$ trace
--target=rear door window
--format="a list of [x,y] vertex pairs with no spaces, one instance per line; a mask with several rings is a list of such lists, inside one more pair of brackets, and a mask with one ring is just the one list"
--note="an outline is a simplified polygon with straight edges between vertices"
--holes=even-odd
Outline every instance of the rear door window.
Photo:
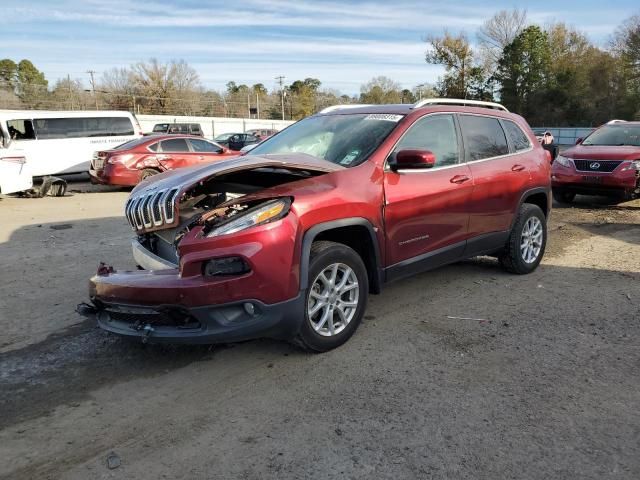
[[531,144],[527,136],[517,124],[511,121],[507,120],[502,120],[502,124],[511,144],[512,147],[515,152],[518,152],[526,150],[530,148]]
[[173,139],[165,140],[160,142],[162,152],[188,152],[190,151],[186,140],[182,138],[177,139]]
[[459,115],[468,161],[475,161],[509,154],[509,150],[505,134],[498,119],[490,117],[471,115]]
[[190,142],[194,151],[200,153],[222,153],[222,148],[210,142],[203,140],[193,139],[189,139],[189,143]]
[[459,151],[458,140],[453,115],[445,114],[440,114],[436,115],[430,115],[417,120],[408,130],[394,149],[394,154],[401,150],[408,150],[413,149],[433,152],[435,156],[436,162],[434,168],[445,166],[454,165],[459,162]]

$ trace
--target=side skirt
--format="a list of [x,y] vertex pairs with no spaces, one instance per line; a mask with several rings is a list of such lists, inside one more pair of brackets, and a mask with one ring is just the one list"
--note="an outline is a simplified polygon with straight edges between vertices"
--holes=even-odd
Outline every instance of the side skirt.
[[475,237],[463,242],[461,242],[448,246],[399,262],[384,269],[385,281],[390,282],[407,277],[442,266],[476,256],[493,253],[497,252],[504,247],[509,236],[509,231],[503,232],[495,232]]

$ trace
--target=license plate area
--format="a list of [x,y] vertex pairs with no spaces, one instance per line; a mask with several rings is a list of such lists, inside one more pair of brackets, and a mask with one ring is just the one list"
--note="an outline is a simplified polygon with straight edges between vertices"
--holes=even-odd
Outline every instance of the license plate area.
[[94,158],[94,169],[97,170],[102,170],[104,167],[104,159],[100,158],[96,158],[95,160]]
[[582,177],[582,181],[586,183],[595,184],[602,184],[603,177],[601,176],[597,176],[583,175]]

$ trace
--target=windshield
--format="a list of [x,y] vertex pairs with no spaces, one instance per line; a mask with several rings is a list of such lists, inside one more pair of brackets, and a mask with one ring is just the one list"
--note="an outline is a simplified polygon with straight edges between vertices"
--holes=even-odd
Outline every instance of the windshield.
[[235,134],[231,133],[225,133],[227,134],[222,134],[214,138],[216,139],[213,140],[218,141],[223,141],[227,140],[233,135]]
[[289,127],[277,135],[266,140],[251,151],[251,155],[257,155],[291,153],[305,153],[327,161],[347,167],[358,165],[367,159],[378,147],[403,117],[402,115],[380,114],[348,114],[346,115],[316,116],[307,118]]
[[629,125],[619,124],[617,125],[605,126],[597,130],[585,139],[582,145],[605,146],[640,146],[640,125]]

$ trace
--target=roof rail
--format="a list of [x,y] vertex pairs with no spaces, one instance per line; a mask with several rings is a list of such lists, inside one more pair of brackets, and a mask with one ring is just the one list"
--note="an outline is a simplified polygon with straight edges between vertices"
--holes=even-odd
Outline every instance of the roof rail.
[[319,112],[318,113],[322,114],[331,112],[336,110],[363,107],[373,106],[369,104],[339,104],[337,105],[330,106],[325,108]]
[[614,119],[612,120],[611,120],[606,123],[607,125],[619,123],[624,123],[628,122],[626,120]]
[[482,101],[461,99],[439,98],[429,98],[421,100],[414,104],[411,108],[414,109],[429,105],[458,105],[465,106],[467,105],[502,110],[508,112],[509,110],[499,103]]

